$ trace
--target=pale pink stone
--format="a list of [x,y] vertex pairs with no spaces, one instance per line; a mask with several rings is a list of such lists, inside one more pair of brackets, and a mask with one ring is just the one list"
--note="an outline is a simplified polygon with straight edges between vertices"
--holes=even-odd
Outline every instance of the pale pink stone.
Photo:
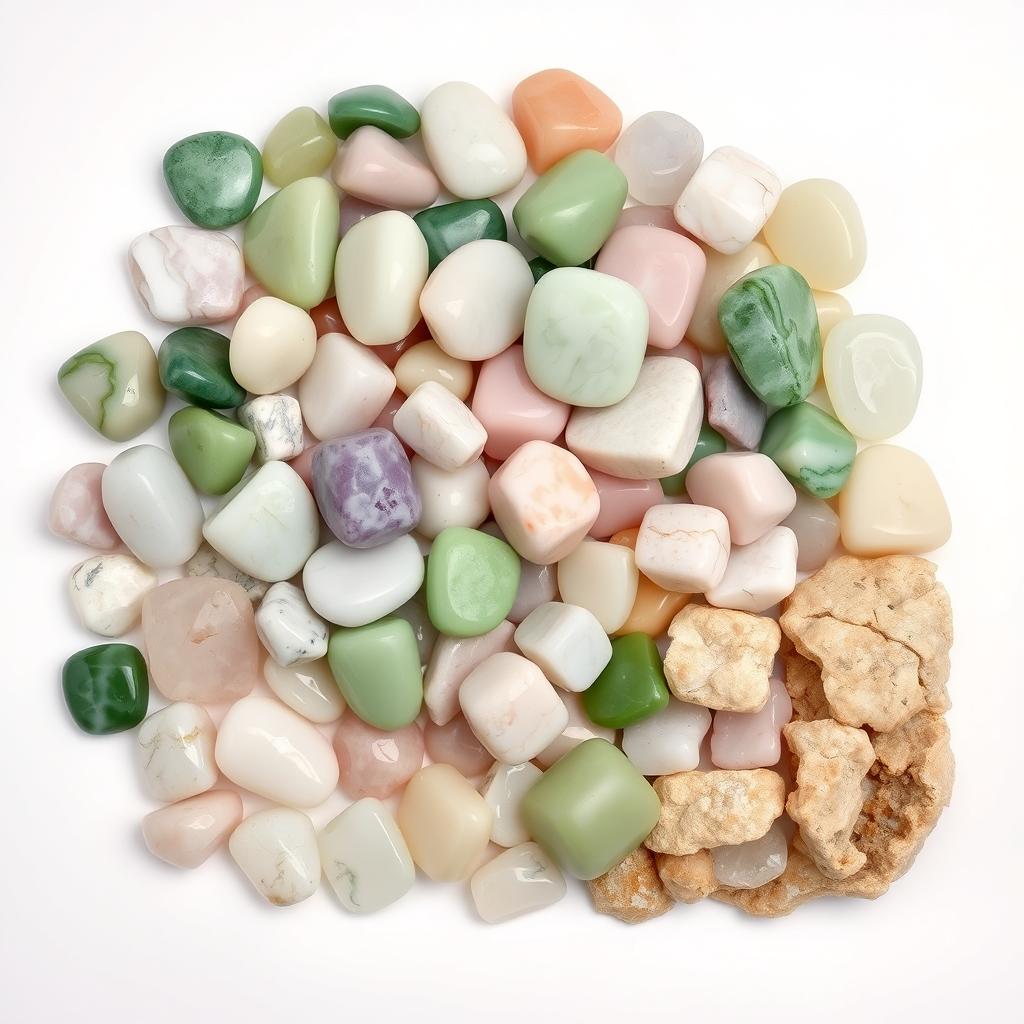
[[591,537],[603,540],[624,529],[639,526],[647,509],[664,502],[664,495],[659,480],[642,481],[621,479],[592,469],[589,473],[597,489],[600,500],[600,512],[589,533]]
[[145,816],[142,823],[143,837],[150,852],[156,857],[173,866],[186,869],[195,868],[204,862],[242,821],[243,809],[241,798],[234,791],[212,790],[205,793],[161,808]]
[[101,479],[106,466],[101,463],[85,463],[74,466],[65,473],[56,486],[50,502],[48,524],[51,531],[56,535],[98,550],[112,550],[120,546],[120,540],[103,507],[101,493]]
[[734,446],[747,450],[757,450],[767,419],[767,407],[750,389],[742,378],[729,356],[715,359],[704,376],[708,424]]
[[300,477],[312,492],[312,462],[314,454],[320,444],[309,434],[302,452],[294,458],[288,461],[288,464]]
[[143,602],[142,623],[150,676],[154,685],[168,700],[213,703],[236,700],[248,694],[261,674],[262,648],[256,630],[252,603],[246,591],[237,583],[213,577],[186,577],[169,581],[149,592]]
[[504,460],[525,442],[532,440],[555,441],[562,433],[568,420],[570,407],[538,390],[526,374],[522,345],[514,345],[481,364],[472,401],[472,410],[488,432],[485,453],[495,459]]
[[369,217],[386,210],[387,208],[361,199],[354,196],[343,196],[340,207],[339,237],[343,237],[352,227]]
[[705,457],[690,469],[687,475],[686,488],[692,502],[716,508],[723,512],[728,520],[732,544],[749,545],[780,523],[792,512],[796,502],[796,493],[792,485],[769,457],[755,452],[725,452]]
[[254,302],[258,299],[270,295],[270,292],[259,283],[254,283],[245,289],[243,293],[239,309],[239,315],[243,312]]
[[684,231],[675,220],[671,207],[643,205],[642,204],[626,208],[620,214],[615,227],[616,232],[626,227],[639,226],[654,227],[672,231],[682,235]]
[[354,799],[367,797],[386,798],[403,786],[422,765],[425,746],[421,728],[414,723],[395,731],[381,731],[360,720],[356,715],[350,713],[343,716],[334,737],[334,747],[340,770],[340,784],[345,793]]
[[679,345],[667,350],[656,349],[649,347],[646,355],[658,355],[682,358],[691,363],[703,374],[704,362],[701,351],[691,342],[684,339]]
[[594,269],[630,283],[642,294],[647,304],[649,316],[649,345],[659,349],[671,349],[681,343],[694,311],[705,273],[706,256],[698,244],[678,233],[657,227],[633,226],[615,231],[603,246]]
[[749,713],[718,711],[714,717],[710,743],[711,760],[717,768],[734,770],[772,767],[778,763],[781,756],[781,730],[791,720],[792,704],[784,683],[776,675],[770,679],[770,693],[767,703],[760,711]]
[[424,740],[427,754],[433,762],[449,764],[467,778],[483,775],[494,764],[494,758],[473,733],[468,721],[460,714],[444,725],[438,725],[432,721],[427,722],[424,731]]
[[332,170],[333,179],[340,189],[347,194],[381,206],[402,209],[417,209],[430,206],[437,198],[441,186],[432,170],[421,161],[398,140],[375,126],[365,125],[355,130],[341,146]]

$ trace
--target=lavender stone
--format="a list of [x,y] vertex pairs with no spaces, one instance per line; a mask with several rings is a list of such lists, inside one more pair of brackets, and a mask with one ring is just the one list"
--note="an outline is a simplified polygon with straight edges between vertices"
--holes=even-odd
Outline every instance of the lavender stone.
[[719,358],[705,373],[704,379],[707,405],[707,419],[710,426],[736,447],[745,450],[757,450],[767,420],[767,407],[749,388],[729,358]]
[[373,428],[341,438],[321,442],[312,459],[313,492],[320,511],[329,528],[340,541],[354,548],[376,547],[413,530],[418,524],[421,513],[421,501],[412,476],[410,462],[398,438],[387,429]]

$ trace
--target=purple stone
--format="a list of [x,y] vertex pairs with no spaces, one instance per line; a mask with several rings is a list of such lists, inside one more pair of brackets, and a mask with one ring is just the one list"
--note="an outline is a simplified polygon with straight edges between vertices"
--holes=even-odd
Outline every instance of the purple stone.
[[749,388],[736,369],[731,359],[725,356],[716,360],[710,368],[705,370],[704,380],[707,406],[707,419],[710,426],[736,447],[746,450],[756,450],[760,442],[767,420],[767,407]]
[[348,436],[322,442],[314,454],[312,464],[312,489],[321,514],[334,535],[345,544],[357,548],[374,548],[415,529],[421,516],[421,501],[412,476],[410,462],[401,443],[393,433],[383,428],[373,428]]

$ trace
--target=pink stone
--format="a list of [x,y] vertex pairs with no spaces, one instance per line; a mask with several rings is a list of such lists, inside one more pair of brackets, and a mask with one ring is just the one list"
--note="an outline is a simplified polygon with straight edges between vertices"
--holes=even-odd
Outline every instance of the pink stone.
[[704,362],[701,351],[691,342],[685,339],[679,345],[667,350],[661,350],[648,346],[647,355],[658,355],[682,358],[694,365],[703,374]]
[[615,231],[602,248],[595,266],[596,270],[624,280],[638,289],[646,301],[649,315],[649,345],[659,349],[671,349],[681,343],[694,311],[705,273],[706,257],[699,245],[679,233],[660,228],[637,225]]
[[260,675],[263,651],[256,631],[252,604],[246,591],[238,583],[214,577],[186,577],[169,581],[149,592],[143,601],[142,624],[150,676],[154,685],[167,699],[214,703],[235,700],[249,694]]
[[189,869],[199,866],[221,845],[227,837],[242,821],[243,809],[241,798],[234,791],[212,790],[200,795],[161,808],[145,816],[142,823],[143,837],[150,852],[159,859],[175,867]]
[[708,424],[736,447],[750,451],[757,449],[767,420],[767,407],[749,388],[736,369],[731,359],[727,356],[715,359],[704,376]]
[[254,283],[244,290],[239,308],[239,315],[243,312],[253,303],[258,299],[270,295],[270,292],[259,283]]
[[346,194],[381,206],[402,209],[417,209],[431,206],[440,192],[440,185],[432,170],[420,160],[398,140],[375,126],[364,125],[353,132],[340,148],[332,173],[335,183]]
[[297,473],[312,493],[312,458],[320,444],[310,434],[302,451],[298,456],[288,461],[288,465]]
[[56,485],[50,502],[48,524],[51,531],[56,535],[97,550],[112,550],[120,546],[120,540],[103,507],[101,493],[101,479],[106,466],[101,463],[83,463],[70,468]]
[[424,739],[427,753],[433,762],[450,764],[467,778],[483,775],[494,764],[494,758],[475,736],[464,716],[460,714],[443,726],[428,720],[424,730]]
[[351,713],[343,715],[334,737],[334,747],[340,770],[340,784],[345,793],[354,799],[367,797],[386,798],[403,786],[422,765],[425,746],[423,733],[415,722],[396,731],[382,731],[367,724]]
[[623,529],[639,526],[648,508],[664,503],[664,495],[659,480],[638,481],[621,479],[592,469],[589,473],[598,491],[600,502],[600,512],[588,535],[603,541]]
[[[345,195],[342,199],[340,207],[339,237],[343,237],[356,224],[375,214],[382,212],[387,208],[361,199],[357,197]],[[341,333],[348,333],[346,330]]]
[[710,743],[711,760],[717,768],[734,770],[772,767],[778,763],[782,752],[780,734],[783,727],[791,720],[792,704],[784,683],[775,675],[770,681],[770,693],[767,703],[760,711],[749,713],[718,711],[714,717]]
[[522,346],[517,344],[481,363],[471,408],[489,434],[484,452],[495,459],[504,460],[523,443],[532,440],[555,441],[564,430],[570,411],[569,406],[546,395],[537,388],[528,377],[524,362]]
[[615,227],[616,232],[626,227],[637,226],[655,227],[683,234],[683,230],[676,221],[671,207],[643,205],[637,205],[624,209],[620,214]]

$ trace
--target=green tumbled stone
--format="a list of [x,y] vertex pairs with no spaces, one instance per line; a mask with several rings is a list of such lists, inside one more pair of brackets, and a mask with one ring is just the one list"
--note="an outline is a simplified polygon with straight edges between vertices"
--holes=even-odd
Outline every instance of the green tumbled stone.
[[567,872],[581,879],[596,878],[620,862],[641,844],[660,819],[660,800],[652,787],[617,747],[603,739],[592,738],[574,747],[544,773],[525,795],[521,804],[520,814],[527,831]]
[[752,391],[769,406],[780,408],[796,404],[808,396],[816,384],[821,368],[821,345],[817,314],[812,292],[804,278],[793,268],[783,265],[771,265],[754,271],[740,279],[723,294],[718,307],[718,318],[735,364]]
[[337,192],[329,182],[319,177],[307,177],[294,182],[272,195],[253,212],[245,227],[243,245],[245,263],[253,274],[272,295],[308,310],[323,301],[333,283],[335,257],[338,245],[340,206]]
[[246,139],[230,132],[211,131],[197,134],[181,140],[168,148],[163,161],[163,174],[173,199],[188,219],[201,227],[219,229],[239,223],[252,212],[258,200],[263,174],[262,159],[256,147]]
[[857,450],[857,442],[851,433],[838,421],[810,403],[803,402],[778,411],[768,419],[760,444],[760,451],[771,458],[793,483],[811,495],[823,499],[832,497],[840,491],[849,476]]
[[520,234],[529,246],[556,266],[579,266],[592,258],[613,231],[627,195],[627,179],[613,161],[595,150],[580,150],[564,158],[538,178],[517,202],[513,210],[513,219]]
[[582,693],[581,698],[585,712],[593,723],[613,729],[624,728],[643,720],[664,709],[670,700],[658,648],[653,639],[645,633],[631,633],[612,640],[612,657],[592,686]]
[[65,662],[62,673],[62,686],[65,702],[74,721],[85,733],[103,735],[121,732],[133,728],[145,718],[148,706],[149,688],[147,666],[140,651],[130,644],[109,643],[86,648],[74,654]]
[[334,629],[327,649],[329,667],[351,711],[370,726],[387,731],[403,728],[415,720],[420,711],[423,693],[421,663],[415,632],[407,620],[395,617],[386,617],[368,625]]
[[397,92],[383,85],[369,85],[348,89],[333,96],[328,103],[328,117],[332,131],[340,139],[344,140],[359,127],[370,124],[397,138],[406,138],[416,133],[420,127],[420,117],[415,108]]
[[685,491],[685,478],[690,469],[698,462],[709,455],[723,452],[727,449],[725,439],[709,425],[705,418],[702,424],[696,444],[692,455],[686,466],[681,472],[661,479],[662,492],[667,496],[681,496]]
[[[552,270],[557,269],[556,265],[543,257],[540,256],[532,258],[528,263],[534,279],[535,284],[546,274]],[[579,266],[582,269],[592,269],[594,264],[594,259],[589,259]]]
[[220,409],[235,408],[245,400],[246,392],[234,379],[230,371],[229,358],[229,339],[216,331],[203,327],[185,327],[173,332],[165,338],[160,347],[158,355],[160,381],[166,389],[194,405],[206,408]]
[[248,466],[256,447],[255,434],[237,423],[209,410],[195,407],[186,407],[173,414],[168,423],[169,442],[172,453],[193,485],[200,491],[212,495],[223,495],[238,483]]
[[427,561],[425,588],[429,618],[436,629],[451,636],[466,637],[481,635],[495,628],[507,615],[514,604],[520,576],[520,558],[507,543],[478,530],[462,527],[450,527],[441,531],[434,540]]
[[483,239],[507,241],[507,225],[501,209],[490,199],[468,200],[432,207],[417,214],[414,219],[427,243],[428,249],[429,267],[431,271],[445,258],[458,248],[472,241]]
[[309,107],[301,107],[287,113],[269,133],[263,148],[264,171],[268,180],[280,188],[302,178],[319,175],[329,167],[337,152],[337,141],[329,126],[315,110]]

